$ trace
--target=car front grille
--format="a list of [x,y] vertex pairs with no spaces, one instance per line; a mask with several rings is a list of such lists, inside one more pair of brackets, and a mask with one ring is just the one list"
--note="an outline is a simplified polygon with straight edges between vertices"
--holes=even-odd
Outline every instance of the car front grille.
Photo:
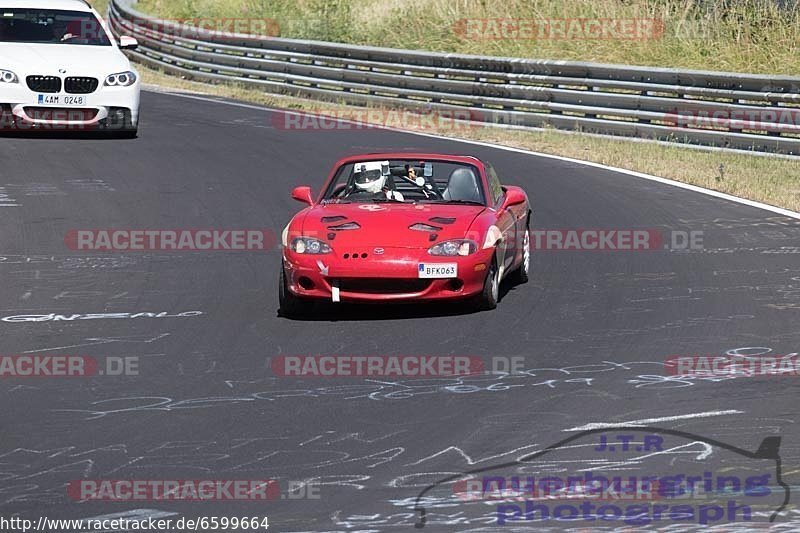
[[67,77],[64,82],[64,88],[67,93],[76,94],[86,94],[94,92],[97,88],[99,84],[99,80],[97,78],[87,77]]
[[31,75],[26,78],[27,84],[30,90],[43,93],[58,93],[61,89],[61,80],[59,77],[55,76]]
[[341,291],[345,292],[369,294],[392,294],[415,293],[421,292],[428,288],[431,283],[431,279],[419,279],[413,278],[409,279],[397,278],[399,279],[387,278],[343,278],[339,280],[339,287]]

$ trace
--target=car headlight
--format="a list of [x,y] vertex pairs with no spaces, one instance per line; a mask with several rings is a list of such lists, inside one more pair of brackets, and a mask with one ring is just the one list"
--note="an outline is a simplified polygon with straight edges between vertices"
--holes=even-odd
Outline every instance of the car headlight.
[[293,251],[299,254],[311,254],[315,255],[332,253],[332,248],[326,243],[319,240],[307,237],[298,237],[293,240],[290,247]]
[[466,256],[476,252],[477,250],[477,243],[471,240],[451,240],[449,241],[444,241],[435,245],[428,250],[428,254],[436,256]]
[[18,78],[15,73],[8,70],[4,70],[0,69],[0,83],[18,83]]
[[124,72],[108,75],[105,81],[105,86],[129,86],[136,82],[137,78],[135,73],[131,71]]

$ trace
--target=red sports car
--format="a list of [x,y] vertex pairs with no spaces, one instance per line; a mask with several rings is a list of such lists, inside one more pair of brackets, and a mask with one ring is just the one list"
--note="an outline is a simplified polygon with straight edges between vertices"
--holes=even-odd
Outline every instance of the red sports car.
[[512,275],[519,282],[527,282],[530,265],[530,225],[532,213],[526,193],[520,187],[504,186],[489,163],[470,156],[412,153],[383,153],[346,157],[337,162],[318,197],[314,199],[310,187],[296,187],[291,197],[309,205],[293,217],[282,233],[282,264],[279,283],[280,310],[283,316],[301,316],[313,300],[365,302],[471,299],[479,310],[496,308],[501,280]]

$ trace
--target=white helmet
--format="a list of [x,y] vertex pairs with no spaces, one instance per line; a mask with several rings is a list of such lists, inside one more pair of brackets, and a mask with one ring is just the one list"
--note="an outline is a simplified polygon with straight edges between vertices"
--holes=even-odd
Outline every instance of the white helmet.
[[386,181],[389,171],[389,161],[374,161],[372,162],[356,163],[354,167],[354,172],[355,184],[357,188],[363,191],[371,193],[377,193],[381,191]]

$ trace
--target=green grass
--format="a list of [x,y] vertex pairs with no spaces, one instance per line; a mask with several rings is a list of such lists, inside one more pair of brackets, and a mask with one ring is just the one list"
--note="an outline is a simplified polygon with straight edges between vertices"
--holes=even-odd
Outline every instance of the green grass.
[[[139,0],[139,10],[166,18],[221,17],[268,18],[278,21],[282,36],[394,47],[541,59],[557,59],[744,72],[800,75],[800,8],[797,0],[447,0]],[[531,19],[539,21],[554,19],[657,19],[663,21],[665,32],[658,38],[633,40],[617,39],[508,39],[476,40],[456,31],[456,22],[462,19],[483,19],[487,18]]]

